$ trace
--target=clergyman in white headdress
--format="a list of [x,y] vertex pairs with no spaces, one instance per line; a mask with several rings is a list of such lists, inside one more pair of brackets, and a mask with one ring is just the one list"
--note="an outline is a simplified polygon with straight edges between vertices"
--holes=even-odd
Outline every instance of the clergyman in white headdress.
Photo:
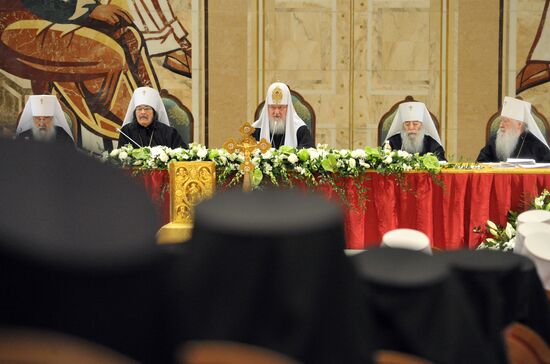
[[58,100],[56,96],[52,95],[31,95],[28,100],[21,115],[16,131],[16,139],[62,143],[74,145],[74,139],[70,128]]
[[310,131],[304,121],[299,117],[294,108],[290,91],[287,85],[279,82],[275,82],[269,86],[266,99],[262,110],[259,119],[254,122],[252,126],[256,129],[253,135],[256,140],[260,140],[264,138],[270,142],[273,148],[278,148],[283,145],[299,148],[305,148],[314,147]]
[[500,126],[496,134],[490,138],[486,146],[482,148],[477,158],[477,162],[492,162],[505,161],[509,158],[523,158],[546,162],[550,162],[550,149],[546,140],[533,117],[531,113],[531,104],[525,101],[506,96],[502,106]]
[[388,142],[392,150],[403,150],[413,154],[418,152],[421,156],[427,153],[432,153],[440,160],[446,160],[444,150],[435,124],[431,116],[424,103],[420,102],[405,102],[400,104],[387,134],[385,142]]
[[165,146],[174,149],[180,147],[187,148],[187,146],[176,129],[170,126],[168,116],[164,105],[158,91],[149,87],[139,87],[134,92],[128,107],[127,111],[120,133],[118,143],[119,147],[129,144],[138,148],[142,147]]

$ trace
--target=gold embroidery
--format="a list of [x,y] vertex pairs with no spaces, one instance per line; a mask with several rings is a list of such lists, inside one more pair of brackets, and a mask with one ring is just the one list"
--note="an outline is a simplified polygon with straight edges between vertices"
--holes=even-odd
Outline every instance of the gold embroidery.
[[273,104],[281,104],[283,97],[283,92],[281,88],[277,86],[274,89],[272,92],[272,98]]

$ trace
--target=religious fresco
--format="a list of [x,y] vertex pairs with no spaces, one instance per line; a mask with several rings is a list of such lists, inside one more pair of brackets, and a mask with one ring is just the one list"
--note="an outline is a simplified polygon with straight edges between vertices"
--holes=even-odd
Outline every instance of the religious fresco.
[[524,66],[516,76],[516,93],[518,94],[530,88],[546,83],[550,81],[550,16],[548,12],[550,0],[546,0],[541,19],[533,42]]
[[[52,0],[48,1],[26,0],[0,0],[0,102],[2,135],[9,136],[15,132],[18,116],[25,102],[25,96],[32,94],[55,94],[60,100],[79,146],[95,152],[113,148],[118,138],[118,129],[122,124],[133,90],[142,86],[150,86],[160,91],[174,127],[189,141],[192,137],[192,115],[187,105],[191,104],[192,51],[189,16],[183,21],[177,17],[191,11],[191,1],[151,0]],[[177,87],[173,87],[173,79],[178,79]]]
[[501,20],[500,51],[502,56],[499,60],[502,72],[499,81],[501,100],[503,96],[518,96],[531,103],[535,106],[542,119],[550,122],[550,106],[548,102],[548,95],[550,88],[550,19],[549,11],[550,0],[510,0],[510,2],[501,4],[501,9],[504,15]]

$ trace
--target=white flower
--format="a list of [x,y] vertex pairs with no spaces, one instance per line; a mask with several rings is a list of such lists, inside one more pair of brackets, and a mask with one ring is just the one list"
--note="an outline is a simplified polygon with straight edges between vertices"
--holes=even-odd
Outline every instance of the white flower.
[[508,221],[505,230],[505,232],[506,236],[510,239],[515,236],[516,231],[515,230],[513,226],[512,226]]
[[357,149],[351,152],[351,156],[354,158],[364,158],[366,157],[366,153],[365,150],[361,149]]
[[266,151],[266,152],[262,154],[262,158],[265,159],[270,159],[272,156],[272,152],[273,148],[270,149]]
[[123,161],[123,160],[127,159],[128,155],[126,152],[122,151],[118,154],[118,156],[119,160]]
[[343,156],[347,156],[349,152],[349,150],[343,149],[339,151],[339,154]]
[[544,207],[543,206],[543,198],[539,197],[537,197],[534,201],[534,203],[535,207],[540,208]]
[[299,159],[296,154],[292,153],[287,157],[289,158],[287,158],[290,163],[294,164],[299,161]]
[[163,151],[159,156],[159,158],[162,162],[166,163],[169,159],[169,156]]
[[386,140],[384,144],[383,150],[385,151],[383,152],[387,152],[391,151],[391,147],[389,143],[390,142]]
[[308,152],[311,160],[313,160],[318,159],[320,155],[317,149],[313,148],[308,148]]
[[208,153],[208,150],[205,148],[201,146],[198,150],[197,152],[197,156],[202,159],[206,157]]
[[270,172],[272,170],[272,166],[268,163],[264,162],[263,164],[263,168],[266,172]]
[[490,220],[487,220],[487,224],[489,228],[496,230],[498,230],[498,228],[495,223]]
[[184,149],[180,147],[179,147],[175,149],[168,149],[167,152],[171,157],[173,157],[180,154],[184,152]]
[[365,168],[367,168],[367,169],[371,167],[370,164],[367,163],[362,159],[359,160],[359,165],[360,165]]
[[503,243],[504,251],[513,250],[514,250],[516,241],[516,238],[514,237],[508,241]]
[[116,157],[120,152],[120,149],[114,149],[110,152],[110,156],[112,157]]
[[397,151],[397,156],[403,158],[410,158],[411,156],[411,154],[406,151],[400,150]]
[[155,146],[150,148],[151,156],[154,158],[158,156],[165,151],[162,150],[163,147],[161,146]]
[[383,163],[387,164],[391,164],[393,160],[391,155],[388,155],[383,161]]
[[350,168],[354,168],[356,167],[356,163],[355,159],[351,158],[348,161],[349,166]]
[[407,164],[403,164],[403,169],[404,171],[408,171],[412,170],[412,167],[411,166]]

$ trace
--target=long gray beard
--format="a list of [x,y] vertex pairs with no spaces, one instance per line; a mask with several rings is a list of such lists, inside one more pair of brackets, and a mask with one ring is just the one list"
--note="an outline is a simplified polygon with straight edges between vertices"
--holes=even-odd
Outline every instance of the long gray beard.
[[276,134],[284,134],[285,132],[285,120],[281,119],[270,119],[269,121],[270,131],[271,133]]
[[402,146],[400,149],[412,154],[417,153],[422,153],[424,145],[424,137],[425,135],[424,130],[420,129],[416,134],[409,135],[404,131],[401,132]]
[[49,130],[45,132],[40,131],[38,128],[33,127],[32,131],[33,135],[33,140],[38,141],[43,141],[48,142],[54,140],[56,135],[54,126]]
[[503,129],[498,129],[497,133],[496,142],[495,144],[497,157],[501,161],[505,161],[511,157],[518,143],[519,137],[521,134],[521,132],[513,133],[515,132],[510,132],[506,133],[501,130]]

